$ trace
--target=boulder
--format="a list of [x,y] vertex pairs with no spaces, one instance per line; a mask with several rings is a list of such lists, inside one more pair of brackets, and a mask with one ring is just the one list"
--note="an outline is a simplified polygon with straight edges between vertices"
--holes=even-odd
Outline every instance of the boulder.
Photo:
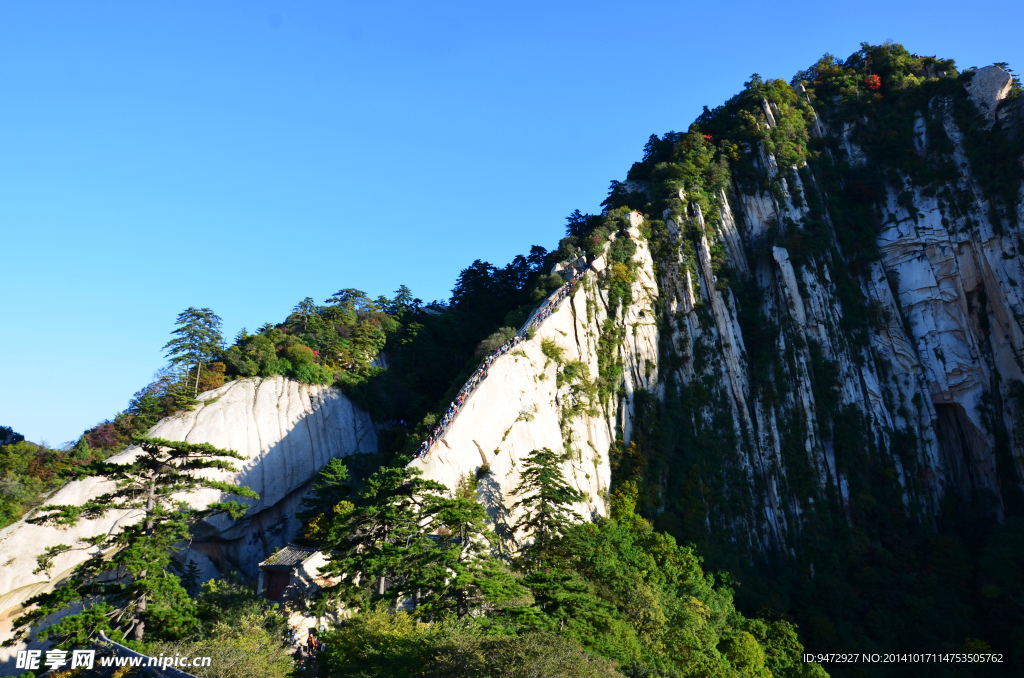
[[998,103],[1008,95],[1012,84],[1012,76],[1001,68],[992,65],[976,70],[971,80],[965,84],[972,100],[986,119],[994,122]]

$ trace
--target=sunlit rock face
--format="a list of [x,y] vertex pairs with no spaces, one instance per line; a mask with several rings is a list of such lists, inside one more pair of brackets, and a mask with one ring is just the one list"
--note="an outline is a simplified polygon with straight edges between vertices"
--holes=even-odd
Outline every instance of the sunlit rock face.
[[972,100],[985,118],[995,121],[997,104],[1008,96],[1013,80],[1010,74],[998,66],[992,65],[976,70],[973,77],[966,85]]
[[[569,453],[562,470],[588,498],[575,509],[584,516],[603,514],[617,438],[629,444],[637,417],[636,394],[642,390],[661,403],[656,435],[681,440],[667,456],[646,459],[644,508],[660,527],[673,530],[673,521],[697,514],[708,532],[722,534],[756,553],[787,551],[811,515],[823,508],[851,522],[875,500],[850,480],[865,464],[890,480],[903,510],[924,523],[936,521],[943,498],[954,494],[967,510],[1001,519],[1006,487],[1021,483],[1024,432],[1022,351],[1024,347],[1024,273],[1018,253],[1024,242],[1020,217],[993,208],[972,171],[950,98],[937,97],[913,115],[913,153],[927,158],[942,136],[943,151],[959,172],[939,186],[915,185],[910,176],[875,199],[876,255],[856,261],[831,243],[824,253],[791,251],[812,211],[811,198],[827,199],[812,168],[784,173],[773,155],[757,146],[746,151],[760,174],[776,185],[776,190],[745,192],[740,181],[718,195],[717,212],[711,219],[680,190],[651,232],[652,219],[635,213],[618,236],[636,239],[635,280],[628,304],[614,316],[624,338],[613,350],[625,366],[617,397],[566,421],[572,398],[540,344],[551,340],[596,375],[608,313],[607,256],[595,262],[587,280],[529,340],[495,363],[488,378],[426,458],[412,463],[449,487],[487,464],[480,491],[500,524],[514,524],[512,493],[526,454],[540,446]],[[1002,70],[992,67],[975,72],[968,93],[987,125],[1009,125],[1021,117],[1021,103],[1004,101],[1012,81]],[[830,123],[825,109],[807,123],[810,136],[828,143],[842,163],[866,169],[870,155],[857,145],[857,127],[868,120]],[[759,125],[780,125],[784,112],[765,102]],[[652,191],[641,182],[629,181],[628,191]]]
[[[650,251],[638,228],[643,222],[639,214],[632,213],[629,226],[616,236],[633,239],[637,246],[634,256],[636,278],[630,289],[632,301],[617,309],[613,325],[623,330],[624,336],[614,343],[614,352],[622,366],[621,387],[603,401],[599,394],[581,404],[578,382],[566,377],[575,362],[587,366],[583,378],[595,383],[599,370],[599,345],[609,338],[601,333],[609,314],[609,295],[598,280],[608,272],[604,257],[598,258],[571,295],[563,299],[530,340],[519,343],[512,352],[501,356],[488,368],[488,374],[425,459],[414,460],[410,466],[420,469],[426,477],[453,487],[464,477],[477,475],[482,466],[490,472],[480,473],[479,495],[503,536],[513,537],[512,527],[519,515],[512,507],[521,497],[512,494],[518,485],[525,458],[534,450],[546,447],[566,456],[561,468],[567,480],[585,496],[573,509],[584,519],[607,514],[607,493],[611,479],[609,451],[617,436],[630,437],[634,393],[639,390],[658,391],[658,329],[654,309],[659,295]],[[562,353],[556,360],[541,350],[545,341]]]
[[[336,388],[304,384],[282,377],[233,381],[213,391],[201,394],[196,409],[161,420],[148,435],[169,440],[209,444],[241,453],[247,459],[236,462],[238,472],[208,471],[214,478],[249,486],[261,495],[244,518],[236,522],[221,514],[193,528],[192,554],[201,564],[207,576],[233,569],[254,576],[259,562],[294,535],[299,526],[295,513],[314,476],[330,459],[355,453],[376,451],[376,435],[370,417]],[[0,610],[6,610],[35,594],[49,589],[91,554],[88,550],[71,551],[55,558],[51,576],[36,572],[36,558],[48,547],[60,544],[75,545],[78,539],[96,536],[138,519],[135,511],[112,511],[101,519],[80,521],[75,527],[63,528],[34,525],[22,521],[0,531]],[[111,489],[110,481],[93,478],[69,483],[49,499],[52,504],[80,504]],[[201,508],[221,499],[219,491],[203,490],[182,497],[191,505]],[[125,462],[138,453],[138,448],[130,448],[111,458],[111,462]]]

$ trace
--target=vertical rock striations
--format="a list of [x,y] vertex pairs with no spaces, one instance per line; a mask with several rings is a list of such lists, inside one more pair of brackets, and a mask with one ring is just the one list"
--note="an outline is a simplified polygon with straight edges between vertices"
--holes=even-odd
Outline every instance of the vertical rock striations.
[[[971,511],[1001,520],[1007,487],[1021,487],[1024,447],[1021,393],[1024,316],[1020,185],[1013,205],[998,204],[972,168],[968,145],[959,115],[967,95],[961,94],[932,97],[924,110],[913,112],[911,151],[947,175],[928,181],[884,164],[857,146],[870,120],[848,121],[826,105],[815,111],[794,96],[790,104],[763,103],[754,119],[767,140],[771,129],[797,117],[808,138],[820,138],[818,159],[785,172],[765,144],[753,145],[737,163],[753,168],[754,176],[737,174],[703,203],[713,205],[713,218],[674,184],[655,180],[664,164],[646,168],[649,206],[667,206],[653,241],[664,336],[659,384],[665,419],[657,425],[661,439],[644,473],[649,511],[668,512],[660,526],[689,535],[696,530],[726,538],[752,554],[790,551],[809,515],[828,505],[850,522],[874,501],[862,481],[867,472],[890,479],[905,512],[924,523],[935,521],[943,498],[955,494]],[[1007,74],[993,67],[976,72],[970,94],[984,120],[1019,120],[1019,99],[1011,108],[1000,104],[1010,86]],[[860,222],[837,223],[837,192],[863,210]],[[674,134],[676,144],[694,143]]]

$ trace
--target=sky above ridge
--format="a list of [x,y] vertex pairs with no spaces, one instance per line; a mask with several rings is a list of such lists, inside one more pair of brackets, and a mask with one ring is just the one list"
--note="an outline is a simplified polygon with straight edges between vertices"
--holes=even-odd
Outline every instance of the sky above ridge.
[[1014,36],[1024,17],[1024,3],[995,1],[973,10],[958,2],[906,3],[618,2],[522,3],[142,2],[2,2],[0,12],[0,423],[51,446],[76,439],[83,430],[116,414],[165,362],[162,350],[178,313],[188,306],[211,307],[223,318],[225,337],[283,318],[306,295],[321,302],[340,288],[357,287],[376,297],[407,284],[423,300],[446,299],[460,270],[479,257],[500,266],[532,245],[556,246],[570,211],[598,212],[611,179],[623,179],[650,134],[686,129],[705,104],[712,108],[739,91],[752,73],[788,80],[827,51],[843,59],[865,42],[896,40],[914,52],[954,58],[960,68],[1004,61],[1024,73],[1024,44]]

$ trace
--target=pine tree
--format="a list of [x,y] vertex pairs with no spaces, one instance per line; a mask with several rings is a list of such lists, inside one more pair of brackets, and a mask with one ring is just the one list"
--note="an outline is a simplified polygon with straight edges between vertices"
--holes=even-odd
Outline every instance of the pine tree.
[[327,534],[321,542],[321,549],[332,552],[331,560],[321,572],[341,578],[339,584],[326,591],[328,597],[337,598],[351,605],[362,606],[369,602],[385,599],[393,603],[414,594],[423,581],[421,573],[430,563],[435,551],[434,542],[429,536],[430,524],[440,507],[438,501],[447,488],[439,483],[421,478],[419,469],[399,467],[380,469],[365,481],[364,488],[352,508],[335,514]]
[[581,501],[582,494],[566,482],[561,468],[562,458],[547,447],[531,452],[525,460],[519,483],[511,494],[520,497],[512,509],[522,509],[522,514],[514,527],[516,531],[523,531],[532,537],[532,542],[523,548],[520,555],[525,569],[534,570],[542,568],[555,541],[572,522],[580,520],[580,516],[571,508],[572,504]]
[[[234,500],[215,502],[202,511],[190,507],[181,500],[181,495],[204,487],[249,499],[260,498],[249,488],[207,478],[195,473],[208,469],[238,471],[227,459],[245,459],[241,454],[209,445],[135,436],[133,440],[140,450],[131,461],[120,463],[99,462],[86,467],[82,476],[101,476],[114,481],[116,488],[81,505],[48,505],[41,508],[31,522],[73,526],[80,518],[99,518],[112,510],[141,520],[82,543],[77,548],[96,549],[90,559],[78,567],[68,582],[51,592],[28,600],[39,607],[16,621],[15,626],[22,629],[48,615],[80,602],[85,608],[39,633],[39,639],[55,636],[65,644],[82,645],[100,629],[115,638],[130,637],[141,642],[149,626],[159,638],[171,639],[184,637],[197,627],[195,604],[170,567],[171,555],[188,537],[190,525],[203,516],[222,511],[235,519],[241,518],[247,508]],[[63,545],[49,549],[39,560],[40,570],[47,570],[56,556],[73,548]]]
[[[527,594],[505,566],[489,554],[496,538],[488,526],[486,509],[476,500],[475,480],[464,480],[450,497],[442,484],[420,478],[419,470],[406,468],[383,468],[368,479],[354,503],[339,499],[348,474],[339,462],[317,481],[315,496],[308,504],[315,510],[323,510],[314,519],[321,549],[332,552],[331,560],[322,573],[340,577],[340,583],[325,596],[365,609],[368,604],[381,600],[393,605],[412,597],[417,603],[417,616],[431,618],[448,611],[462,618],[485,603],[499,605]],[[330,520],[329,528],[323,529],[322,518]]]
[[406,285],[402,284],[395,292],[395,296],[389,303],[385,310],[391,315],[395,316],[399,316],[408,311],[418,309],[422,301],[414,297],[410,289]]
[[302,332],[306,332],[308,327],[309,320],[317,316],[318,312],[318,308],[312,297],[306,297],[294,307],[292,313],[294,317],[301,319],[302,325]]
[[354,506],[347,500],[353,490],[347,466],[339,459],[332,459],[319,473],[315,480],[311,493],[303,500],[302,509],[296,516],[307,526],[305,533],[306,539],[315,542],[319,541],[326,533],[333,515],[341,513]]
[[434,615],[443,611],[454,612],[460,620],[485,603],[492,605],[506,603],[523,596],[525,592],[505,566],[491,555],[497,538],[488,525],[488,513],[476,498],[476,478],[464,477],[451,497],[438,500],[439,509],[432,524],[436,533],[435,550],[417,572],[419,590],[423,592],[421,615]]
[[180,581],[182,586],[191,597],[196,597],[200,591],[201,581],[201,573],[199,567],[195,561],[190,557],[185,565],[181,567]]
[[[176,322],[177,329],[172,332],[173,338],[164,346],[171,365],[182,368],[187,391],[192,390],[192,397],[197,396],[200,374],[203,364],[208,362],[222,350],[224,342],[220,331],[223,320],[208,308],[197,309],[190,307],[178,315]],[[195,381],[192,389],[188,389],[188,382],[193,368],[195,372]]]
[[580,238],[585,236],[595,218],[591,215],[582,214],[579,209],[575,209],[566,219],[566,236]]

